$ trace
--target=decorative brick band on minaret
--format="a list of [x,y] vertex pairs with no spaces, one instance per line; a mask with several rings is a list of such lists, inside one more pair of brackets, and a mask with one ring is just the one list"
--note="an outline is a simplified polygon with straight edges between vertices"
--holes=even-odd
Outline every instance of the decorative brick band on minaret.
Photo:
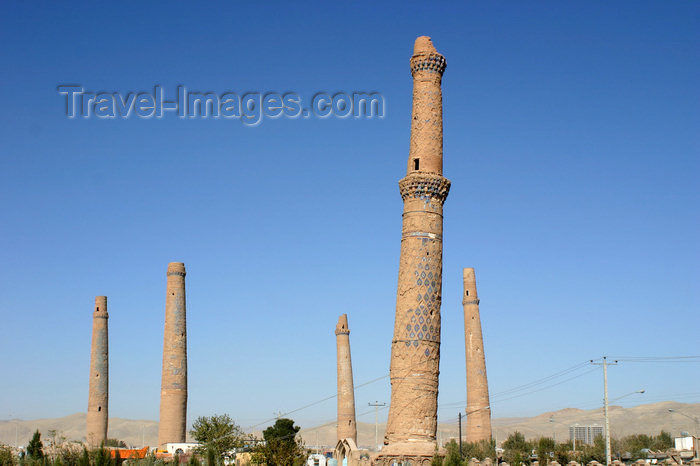
[[107,296],[97,296],[95,300],[95,309],[93,313],[93,320],[89,388],[89,394],[86,437],[87,443],[92,449],[98,447],[107,439],[108,425],[108,324]]
[[338,404],[337,409],[337,441],[349,438],[357,445],[357,433],[353,377],[349,337],[350,331],[348,325],[347,314],[343,314],[339,318],[335,331],[337,347],[337,400]]
[[466,370],[467,382],[466,433],[466,442],[472,442],[491,439],[491,416],[484,348],[479,309],[479,302],[475,279],[475,273],[473,268],[465,268],[463,272],[464,292],[463,300],[465,327]]
[[161,449],[166,443],[180,443],[186,441],[187,385],[187,354],[186,321],[185,268],[184,264],[179,262],[173,262],[168,265],[165,318],[160,414],[159,435],[158,444]]
[[394,332],[392,343],[390,375],[392,391],[390,408],[383,448],[376,460],[378,465],[410,460],[414,465],[428,464],[435,452],[436,444],[438,383],[440,350],[440,307],[441,303],[443,206],[450,188],[450,182],[442,176],[442,159],[443,149],[441,80],[446,65],[445,58],[436,51],[429,37],[420,37],[415,41],[414,54],[410,61],[413,83],[413,104],[410,149],[407,174],[399,183],[404,209]]

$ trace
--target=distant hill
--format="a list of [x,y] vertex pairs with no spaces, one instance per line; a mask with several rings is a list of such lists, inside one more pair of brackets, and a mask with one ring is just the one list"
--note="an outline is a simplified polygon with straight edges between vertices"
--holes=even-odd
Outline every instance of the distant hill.
[[[42,439],[45,443],[49,430],[57,430],[57,436],[62,436],[69,440],[85,441],[86,413],[77,413],[62,418],[30,420],[0,420],[0,443],[14,446],[16,437],[19,445],[26,445],[31,438],[35,430],[39,429],[42,435]],[[158,434],[158,422],[150,420],[132,420],[117,418],[110,418],[108,437],[123,440],[129,445],[142,446],[142,438],[146,445],[156,446]]]
[[[631,408],[624,408],[617,406],[610,406],[611,435],[619,437],[636,433],[658,434],[660,430],[666,430],[676,437],[682,431],[694,431],[693,422],[687,418],[669,413],[667,409],[675,409],[688,415],[700,417],[700,403],[688,404],[669,401],[638,406]],[[585,410],[570,408],[544,413],[534,417],[502,418],[495,418],[492,423],[496,440],[500,443],[511,433],[517,430],[528,438],[535,438],[543,436],[551,437],[555,434],[557,441],[568,438],[568,427],[574,424],[593,424],[604,425],[603,407],[592,410]],[[317,430],[319,444],[329,446],[335,444],[336,434],[335,424],[318,428],[302,429],[301,434],[307,446],[314,446],[317,442]],[[373,423],[358,423],[358,443],[361,447],[368,448],[374,444],[375,428]],[[440,424],[437,429],[441,441],[445,442],[452,438],[458,438],[458,426],[456,422],[449,424]],[[378,430],[379,441],[382,441],[385,425],[379,423]],[[550,422],[551,415],[556,422]]]
[[[615,436],[623,436],[635,433],[657,434],[661,430],[666,430],[676,437],[682,431],[694,431],[692,420],[669,413],[667,409],[675,409],[689,415],[700,417],[700,403],[691,404],[668,401],[629,408],[611,406],[610,411],[611,432]],[[574,424],[604,424],[602,409],[586,410],[568,408],[557,411],[544,413],[533,417],[503,418],[495,418],[493,422],[495,438],[500,442],[517,429],[528,438],[556,435],[557,440],[568,438],[568,426]],[[0,420],[0,443],[14,445],[16,432],[19,445],[26,445],[35,430],[39,429],[42,434],[42,438],[46,438],[50,429],[56,430],[58,435],[70,440],[84,441],[85,437],[86,413],[78,413],[66,417],[51,419],[25,420]],[[149,445],[154,447],[157,442],[158,422],[150,420],[134,420],[111,418],[109,422],[109,437],[120,439],[133,446]],[[319,445],[330,447],[335,444],[336,433],[335,424],[303,429],[301,435],[307,446]],[[369,448],[374,444],[375,426],[371,423],[358,423],[358,442],[361,447]],[[456,422],[451,424],[440,424],[438,428],[440,440],[444,442],[459,435]],[[378,424],[378,435],[380,442],[383,437],[385,424]],[[555,422],[549,422],[552,415]]]

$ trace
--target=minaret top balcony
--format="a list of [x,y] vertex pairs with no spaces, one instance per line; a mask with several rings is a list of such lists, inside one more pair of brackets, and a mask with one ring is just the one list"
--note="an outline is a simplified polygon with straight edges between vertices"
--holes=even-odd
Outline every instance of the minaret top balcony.
[[410,61],[411,72],[414,79],[429,80],[435,80],[437,74],[439,79],[445,70],[446,66],[446,62],[445,57],[436,50],[432,43],[430,37],[425,36],[421,36],[416,39],[414,46],[414,53]]

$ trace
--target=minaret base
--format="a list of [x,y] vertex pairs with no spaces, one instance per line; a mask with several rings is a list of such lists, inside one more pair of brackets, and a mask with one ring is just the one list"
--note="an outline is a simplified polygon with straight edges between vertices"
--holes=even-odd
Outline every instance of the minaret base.
[[388,445],[384,445],[382,449],[373,460],[372,464],[378,466],[389,466],[396,463],[403,464],[408,460],[412,466],[429,466],[436,455],[442,456],[438,450],[436,442],[413,442],[407,441],[405,442],[396,442]]

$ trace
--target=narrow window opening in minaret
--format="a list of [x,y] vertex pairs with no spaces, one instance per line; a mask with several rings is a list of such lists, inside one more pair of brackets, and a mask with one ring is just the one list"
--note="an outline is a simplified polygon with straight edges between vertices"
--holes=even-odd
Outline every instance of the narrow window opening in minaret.
[[99,307],[97,307],[96,310],[96,312],[99,312]]
[[101,410],[101,406],[98,407],[98,412],[102,411]]
[[417,158],[415,159],[414,160],[414,170],[419,170],[419,159]]
[[466,296],[469,296],[469,290],[466,290]]

